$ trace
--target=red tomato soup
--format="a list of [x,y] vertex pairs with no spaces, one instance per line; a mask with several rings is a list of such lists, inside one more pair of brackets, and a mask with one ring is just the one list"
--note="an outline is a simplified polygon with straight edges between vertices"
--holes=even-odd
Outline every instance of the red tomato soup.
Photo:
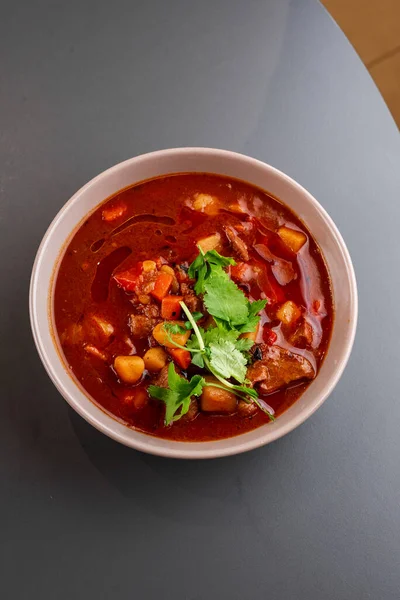
[[104,203],[82,222],[66,249],[55,280],[54,309],[56,332],[65,360],[75,377],[97,405],[128,426],[155,436],[180,441],[204,441],[226,438],[250,431],[277,418],[298,399],[318,373],[329,343],[333,320],[333,305],[330,279],[321,251],[305,225],[283,204],[265,192],[244,182],[212,174],[189,173],[156,178],[120,191]]

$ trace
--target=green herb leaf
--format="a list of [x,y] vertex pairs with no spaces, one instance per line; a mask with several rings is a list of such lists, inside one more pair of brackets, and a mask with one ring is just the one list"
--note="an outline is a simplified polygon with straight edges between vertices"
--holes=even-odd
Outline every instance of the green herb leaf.
[[190,404],[191,397],[200,395],[205,382],[204,378],[199,375],[193,376],[190,381],[176,373],[173,363],[170,363],[168,370],[168,388],[151,385],[148,389],[150,395],[164,402],[166,406],[165,417],[165,424],[168,425],[173,422],[179,420],[182,416],[188,412]]
[[[191,314],[195,322],[199,321],[203,316],[204,315],[200,312],[195,312]],[[185,324],[186,329],[192,329],[192,324],[190,321],[186,321]]]
[[225,321],[232,329],[237,325],[246,323],[248,316],[248,300],[244,294],[223,270],[215,270],[213,269],[210,274],[205,283],[205,289],[204,302],[208,311],[212,316]]
[[236,342],[235,346],[237,347],[235,348],[241,352],[247,352],[253,347],[254,343],[254,341],[250,339],[244,338],[239,338]]
[[186,333],[186,328],[178,324],[174,323],[164,322],[163,328],[167,333],[172,334],[182,334]]
[[233,342],[226,340],[221,340],[218,342],[214,342],[209,345],[210,351],[210,362],[213,368],[218,374],[227,379],[232,378],[241,383],[245,380],[247,368],[246,367],[247,360],[240,351],[236,349],[235,345]]
[[250,303],[242,290],[233,282],[224,268],[236,264],[233,258],[221,256],[215,249],[204,254],[200,252],[189,268],[189,276],[197,279],[195,286],[196,293],[204,295],[204,302],[208,311],[219,323],[225,322],[229,328],[237,328],[241,333],[255,331],[259,321],[258,313],[266,306],[266,300],[260,300]]
[[249,301],[248,305],[249,313],[249,317],[255,316],[259,314],[260,311],[264,309],[267,304],[267,300],[265,299],[259,299],[261,300],[257,300],[250,303]]
[[203,356],[199,353],[197,353],[192,356],[192,364],[200,368],[204,368],[204,361]]

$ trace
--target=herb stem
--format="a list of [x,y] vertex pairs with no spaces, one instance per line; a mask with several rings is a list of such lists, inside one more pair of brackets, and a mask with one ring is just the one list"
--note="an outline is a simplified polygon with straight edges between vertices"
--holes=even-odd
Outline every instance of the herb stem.
[[198,349],[192,349],[188,348],[185,346],[181,345],[174,341],[170,335],[167,336],[167,337],[170,342],[174,344],[175,347],[185,350],[191,353],[201,353],[202,351]]
[[199,343],[199,347],[201,352],[204,352],[205,348],[204,341],[202,337],[199,329],[191,313],[186,305],[183,301],[182,302],[181,300],[180,305],[182,309],[185,313],[188,319],[191,324]]

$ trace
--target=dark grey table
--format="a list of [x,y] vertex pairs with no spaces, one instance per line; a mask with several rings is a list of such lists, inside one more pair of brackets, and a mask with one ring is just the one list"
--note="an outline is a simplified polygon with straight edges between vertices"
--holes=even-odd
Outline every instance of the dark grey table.
[[[22,599],[259,600],[397,600],[400,596],[400,327],[400,141],[397,129],[369,75],[339,29],[316,1],[264,0],[83,1],[3,0],[0,5],[0,319],[1,398],[0,407],[0,597],[6,600]],[[30,334],[27,301],[29,275],[37,246],[51,219],[72,193],[98,172],[130,156],[155,149],[186,145],[206,145],[244,152],[278,166],[308,188],[331,213],[347,241],[358,276],[360,311],[358,334],[350,363],[334,394],[306,424],[275,444],[242,456],[208,462],[181,462],[152,457],[124,448],[98,433],[70,410],[49,381],[36,354]]]

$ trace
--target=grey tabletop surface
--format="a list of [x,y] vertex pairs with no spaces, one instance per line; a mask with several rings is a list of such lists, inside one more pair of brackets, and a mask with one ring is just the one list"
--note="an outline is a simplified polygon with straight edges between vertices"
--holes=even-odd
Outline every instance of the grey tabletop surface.
[[[218,599],[397,600],[400,596],[400,328],[400,279],[400,135],[373,82],[343,34],[316,0],[103,1],[2,0],[0,4],[0,368],[0,597],[6,599],[120,599],[209,600]],[[324,406],[296,431],[267,447],[237,457],[203,462],[172,461],[145,455],[118,445],[92,428],[67,406],[43,371],[31,337],[27,303],[30,272],[37,247],[51,219],[70,196],[91,177],[119,161],[150,150],[187,145],[219,147],[247,153],[281,168],[311,191],[336,221],[351,251],[358,280],[360,307],[358,332],[350,362],[338,386]]]

